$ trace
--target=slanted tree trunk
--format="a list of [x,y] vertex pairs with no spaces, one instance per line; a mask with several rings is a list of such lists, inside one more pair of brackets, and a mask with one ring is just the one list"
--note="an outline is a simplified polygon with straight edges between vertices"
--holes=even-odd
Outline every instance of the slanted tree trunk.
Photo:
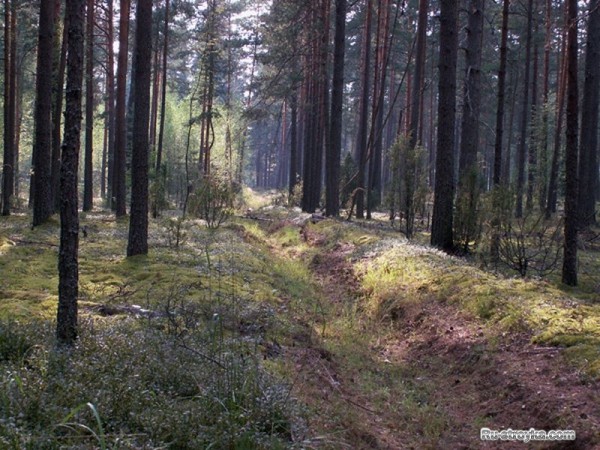
[[339,211],[340,157],[341,159],[342,129],[343,94],[344,80],[345,38],[346,12],[347,0],[336,0],[335,26],[334,49],[333,74],[331,101],[331,119],[330,136],[326,162],[326,215],[331,216],[339,216]]
[[36,99],[34,119],[35,123],[35,137],[32,157],[33,163],[34,196],[33,201],[33,226],[37,226],[47,221],[53,212],[51,168],[52,156],[52,79],[53,57],[55,5],[51,1],[40,2],[37,69],[36,80]]
[[136,13],[135,62],[133,74],[134,80],[134,99],[135,105],[133,123],[132,172],[132,191],[131,200],[129,236],[127,251],[127,257],[148,253],[148,187],[149,131],[150,101],[151,66],[152,50],[150,41],[146,39],[146,34],[151,35],[152,23],[152,0],[138,0]]
[[577,0],[567,0],[568,12],[567,53],[567,99],[566,122],[566,148],[565,169],[566,181],[565,204],[564,247],[563,257],[562,278],[563,283],[570,286],[576,286],[578,281],[577,272],[577,262],[578,210],[577,206],[578,196],[578,81],[578,54]]
[[126,160],[127,138],[127,122],[126,118],[127,102],[126,94],[128,54],[129,22],[130,0],[121,0],[120,5],[119,54],[118,58],[117,79],[116,109],[115,114],[115,142],[113,176],[113,195],[115,199],[115,212],[117,217],[125,216],[126,212]]
[[66,9],[68,28],[68,49],[65,128],[61,162],[61,205],[60,216],[61,220],[59,260],[59,297],[57,317],[57,338],[59,343],[72,346],[78,335],[77,325],[78,273],[78,256],[79,230],[77,182],[82,112],[82,95],[84,40],[84,22],[85,0],[67,0]]
[[89,211],[93,209],[93,129],[94,97],[93,63],[94,53],[94,0],[87,0],[87,28],[86,57],[86,117],[85,121],[86,127],[85,145],[84,180],[83,211]]
[[582,187],[579,191],[579,217],[581,226],[586,227],[596,223],[596,194],[598,183],[598,160],[597,156],[598,138],[598,125],[600,94],[600,0],[591,0],[589,7],[588,28],[586,50],[584,92],[583,90],[581,125],[579,173],[580,181]]
[[458,7],[457,0],[441,0],[440,27],[439,88],[438,123],[438,131],[434,201],[432,221],[431,244],[446,251],[453,251],[453,210],[454,188],[454,161],[456,98],[456,70],[458,39]]

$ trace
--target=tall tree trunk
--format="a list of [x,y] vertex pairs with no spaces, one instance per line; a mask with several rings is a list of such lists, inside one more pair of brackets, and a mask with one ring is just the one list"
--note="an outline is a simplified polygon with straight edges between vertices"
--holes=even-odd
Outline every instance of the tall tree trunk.
[[83,58],[84,48],[84,22],[85,0],[67,0],[66,12],[68,27],[68,48],[66,104],[64,142],[62,151],[60,187],[61,191],[61,205],[60,216],[61,220],[59,260],[59,296],[57,318],[57,339],[61,344],[72,345],[77,337],[78,263],[79,224],[78,211],[78,193],[77,185],[82,107]]
[[127,84],[128,45],[129,27],[130,0],[120,0],[120,8],[119,51],[117,73],[117,87],[115,121],[115,142],[114,157],[113,180],[113,194],[115,198],[115,208],[116,216],[119,217],[126,215],[126,160],[127,138],[127,122],[126,118],[127,102],[126,94]]
[[116,137],[115,122],[115,89],[114,66],[114,51],[113,44],[114,40],[113,9],[113,0],[108,0],[107,7],[107,46],[106,83],[107,98],[106,117],[108,124],[108,136],[107,163],[108,167],[107,174],[107,190],[106,197],[108,201],[108,205],[112,208],[116,205],[113,196],[115,157],[115,141]]
[[550,51],[552,43],[552,0],[546,0],[545,29],[544,62],[543,91],[542,131],[540,147],[539,163],[540,164],[538,190],[540,211],[545,211],[546,207],[548,176],[548,136],[549,130],[548,126],[549,122],[549,93]]
[[389,17],[390,4],[388,0],[377,0],[377,27],[375,53],[374,78],[372,100],[371,123],[369,138],[369,170],[367,190],[367,219],[371,219],[371,209],[381,202],[381,173],[383,138],[383,116],[385,101],[386,80],[388,59],[387,55],[388,51]]
[[457,216],[461,224],[462,243],[467,251],[469,243],[476,233],[477,223],[477,211],[479,192],[479,180],[480,176],[477,164],[477,154],[479,146],[479,138],[481,61],[484,4],[484,0],[471,0],[469,4],[469,10],[467,33],[466,66],[465,70],[463,110],[462,118],[458,189]]
[[102,152],[101,160],[101,164],[100,185],[101,197],[104,198],[106,197],[106,178],[107,168],[108,146],[108,136],[109,136],[107,124],[107,119],[105,125],[103,129]]
[[308,63],[310,68],[309,83],[310,95],[309,118],[310,124],[307,130],[305,146],[304,175],[302,209],[306,212],[314,212],[319,205],[322,180],[323,146],[328,125],[327,114],[327,47],[329,39],[329,4],[328,0],[323,0],[311,5],[311,12],[312,20],[309,26],[309,38],[312,42],[312,48]]
[[40,2],[37,70],[36,81],[36,99],[34,119],[35,123],[35,136],[32,159],[33,163],[34,196],[33,201],[33,226],[37,226],[47,221],[54,211],[53,207],[51,169],[52,153],[52,79],[53,57],[55,5],[51,1]]
[[94,0],[87,0],[87,28],[86,57],[86,117],[85,121],[86,125],[85,145],[84,180],[83,211],[89,211],[93,209],[93,129],[94,97],[94,79],[93,70],[94,66],[93,62],[94,54],[94,26],[95,22],[94,15]]
[[446,251],[453,251],[453,209],[454,187],[454,161],[456,98],[456,70],[458,39],[458,7],[457,0],[441,0],[440,27],[439,88],[438,123],[438,136],[436,166],[436,175],[431,237],[431,244]]
[[545,217],[550,218],[551,214],[556,212],[558,188],[558,181],[560,160],[561,140],[563,121],[563,115],[567,86],[567,71],[568,59],[567,40],[566,36],[567,30],[567,22],[563,28],[562,46],[561,47],[562,61],[558,83],[558,87],[556,111],[556,123],[554,137],[554,145],[550,173],[548,192],[548,199],[546,207],[546,212]]
[[170,0],[166,0],[165,5],[165,19],[163,35],[163,40],[161,78],[161,101],[160,120],[158,142],[156,164],[156,172],[159,173],[162,162],[162,158],[164,135],[166,104],[167,82],[167,70],[169,34],[170,2]]
[[[527,211],[533,210],[533,196],[538,177],[538,160],[537,156],[539,144],[539,135],[540,131],[537,126],[538,106],[538,66],[539,46],[537,37],[538,31],[538,22],[536,17],[534,33],[537,36],[533,43],[533,69],[531,85],[532,92],[531,97],[531,110],[530,114],[531,120],[528,159],[528,179],[527,184],[526,207]],[[537,2],[534,2],[534,9],[537,9]]]
[[429,0],[419,0],[419,8],[416,49],[412,95],[410,110],[410,147],[413,148],[419,145],[418,136],[419,120],[421,116],[420,112],[421,100],[424,82],[424,65],[426,54],[426,39],[428,8]]
[[359,102],[359,110],[358,131],[356,149],[356,157],[358,169],[356,199],[356,218],[364,218],[365,180],[365,172],[367,160],[368,126],[369,95],[371,55],[371,43],[372,0],[366,0],[366,6],[365,21],[363,33],[363,44],[361,62],[361,79],[360,83],[361,89],[361,94]]
[[[409,145],[414,157],[416,147],[422,143],[419,140],[419,126],[422,116],[421,111],[424,83],[424,67],[426,55],[426,34],[427,28],[428,6],[429,0],[419,0],[419,12],[417,34],[416,51],[413,84],[410,106]],[[417,170],[416,157],[406,158],[405,197],[404,211],[406,224],[406,233],[408,238],[412,237],[414,221],[414,194],[416,187],[413,181],[417,179]],[[454,123],[450,126],[454,129]]]
[[501,36],[500,59],[500,65],[498,73],[497,111],[496,114],[496,128],[494,154],[494,169],[493,182],[495,186],[499,186],[501,182],[502,172],[502,153],[505,97],[505,84],[506,74],[507,52],[508,24],[509,8],[510,0],[503,0]]
[[[53,86],[52,133],[52,187],[53,207],[55,212],[59,212],[60,208],[60,164],[62,139],[61,130],[63,109],[64,87],[67,54],[68,34],[68,27],[66,13],[62,25],[62,30],[60,40],[57,32],[55,36],[55,50],[56,54],[55,67],[53,68],[54,80]],[[60,6],[61,0],[56,0],[55,20],[56,24],[60,24]]]
[[533,0],[529,0],[527,10],[527,24],[526,45],[525,68],[522,103],[522,111],[520,129],[520,138],[517,156],[517,184],[515,217],[522,217],[523,213],[523,199],[525,180],[525,172],[527,148],[527,129],[529,113],[529,98],[530,76],[530,59],[532,40],[533,10]]
[[299,173],[298,166],[298,103],[296,90],[294,90],[291,95],[290,104],[291,113],[290,136],[290,152],[288,190],[289,197],[292,198],[296,186]]
[[133,123],[132,172],[132,191],[131,200],[129,236],[127,251],[127,257],[131,256],[148,253],[148,170],[149,148],[149,124],[151,69],[151,43],[146,40],[146,33],[151,35],[152,23],[152,0],[138,0],[136,13],[135,58],[135,64],[133,73],[135,90],[135,105]]
[[16,37],[13,41],[11,53],[15,54],[18,58],[15,69],[15,120],[15,124],[14,147],[15,151],[14,172],[14,195],[16,199],[19,199],[20,193],[20,154],[21,134],[23,114],[23,89],[24,81],[23,56],[20,56],[17,50],[16,42],[18,41],[18,30],[15,23]]
[[331,119],[330,136],[326,162],[326,215],[331,216],[339,216],[339,196],[342,125],[344,74],[345,43],[346,10],[347,4],[347,0],[336,0],[335,27],[333,73],[331,101]]
[[2,215],[6,216],[10,215],[12,198],[14,194],[14,166],[15,160],[14,137],[14,91],[10,90],[13,83],[14,73],[12,70],[12,61],[15,55],[11,55],[11,42],[14,36],[11,29],[12,15],[15,14],[13,2],[9,0],[5,0],[4,49],[4,142],[3,169]]
[[149,133],[149,141],[150,151],[152,155],[155,155],[156,149],[156,140],[158,120],[158,106],[159,102],[158,99],[160,95],[161,77],[160,60],[161,62],[159,39],[160,34],[156,26],[156,37],[153,51],[152,74],[151,88],[152,92],[151,98],[152,98],[150,114]]
[[[162,65],[161,70],[161,100],[160,119],[158,141],[156,156],[156,178],[158,183],[165,183],[162,167],[162,160],[165,124],[166,118],[166,105],[167,83],[167,69],[169,34],[170,0],[165,0],[165,20],[163,34]],[[156,218],[158,215],[158,202],[155,202],[155,210],[152,215]]]
[[577,0],[567,0],[568,10],[567,55],[568,62],[567,71],[567,100],[566,123],[566,150],[565,169],[566,175],[565,210],[564,241],[562,280],[566,285],[577,286],[577,259],[578,211],[577,203],[578,199],[578,118],[578,41],[577,10]]
[[580,226],[585,227],[596,223],[596,194],[598,183],[598,159],[597,155],[598,139],[598,125],[600,94],[600,0],[591,0],[589,7],[588,31],[587,36],[585,68],[585,75],[582,110],[581,143],[579,168],[580,184],[586,188],[579,190],[579,210]]

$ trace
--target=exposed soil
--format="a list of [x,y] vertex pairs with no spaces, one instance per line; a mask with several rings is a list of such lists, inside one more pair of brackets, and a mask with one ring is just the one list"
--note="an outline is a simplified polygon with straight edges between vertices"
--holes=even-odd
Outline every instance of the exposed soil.
[[[341,398],[354,412],[356,419],[350,425],[348,448],[396,449],[411,448],[446,448],[451,449],[488,448],[600,449],[600,386],[566,364],[559,348],[537,346],[530,343],[530,335],[520,334],[491,339],[482,325],[450,304],[433,299],[410,305],[395,314],[396,333],[373,346],[373,359],[389,364],[409,367],[416,376],[412,382],[428,387],[429,402],[447,417],[448,422],[436,444],[417,446],[407,444],[407,430],[396,429],[371,406],[371,401],[354,381],[354,374],[340,369],[337,355],[319,350],[318,346],[293,348],[287,353],[294,359],[298,373],[306,392],[300,397],[318,399],[326,405],[331,397]],[[312,259],[311,268],[329,302],[345,302],[357,295],[361,287],[349,259],[354,246],[344,243],[319,253]],[[499,430],[510,428],[517,430],[534,428],[540,430],[573,429],[577,434],[577,441],[552,443],[482,442],[479,437],[481,427]],[[321,237],[304,229],[303,237],[310,245],[320,247],[325,243]]]

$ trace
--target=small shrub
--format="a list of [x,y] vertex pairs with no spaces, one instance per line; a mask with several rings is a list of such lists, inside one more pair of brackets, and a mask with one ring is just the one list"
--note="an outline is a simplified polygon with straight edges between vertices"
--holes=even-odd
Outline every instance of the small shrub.
[[234,194],[232,188],[227,181],[220,178],[216,175],[211,175],[203,178],[193,195],[190,195],[188,208],[191,215],[203,218],[206,222],[208,229],[216,229],[227,219],[232,215],[233,211]]
[[178,248],[183,245],[187,242],[187,227],[185,223],[185,219],[183,217],[169,218],[165,225],[166,240],[168,246],[174,248]]
[[530,212],[521,218],[514,218],[512,197],[509,192],[499,194],[494,200],[494,210],[492,214],[494,223],[491,228],[492,234],[492,252],[497,253],[491,256],[510,269],[514,270],[524,277],[533,272],[539,276],[545,276],[553,272],[556,268],[560,259],[562,244],[562,221],[556,221],[546,220],[543,213]]

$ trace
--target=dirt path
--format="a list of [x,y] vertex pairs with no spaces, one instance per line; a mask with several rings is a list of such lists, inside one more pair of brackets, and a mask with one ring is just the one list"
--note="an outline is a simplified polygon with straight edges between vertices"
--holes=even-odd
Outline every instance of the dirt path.
[[[387,334],[384,339],[372,344],[368,358],[360,363],[349,364],[345,352],[325,351],[317,345],[311,348],[299,348],[289,353],[295,362],[304,392],[302,396],[322,404],[324,414],[337,414],[347,419],[345,431],[331,430],[343,434],[331,447],[387,449],[422,448],[466,449],[471,448],[551,448],[590,449],[600,448],[600,406],[599,385],[566,365],[558,348],[536,346],[529,343],[531,337],[525,334],[490,340],[481,325],[458,310],[455,306],[432,299],[423,303],[416,303],[397,313],[396,332]],[[349,259],[354,247],[350,244],[337,244],[333,249],[317,253],[310,266],[328,303],[337,304],[352,301],[361,287]],[[571,442],[525,444],[510,442],[482,443],[478,437],[482,426],[497,430],[511,428],[515,430],[535,428],[539,430],[572,429],[577,432],[577,441]],[[400,378],[379,376],[380,386],[364,387],[365,371],[401,374]],[[304,232],[304,240],[315,248],[324,244],[319,236]],[[345,404],[350,414],[344,415],[338,409]],[[382,399],[383,391],[398,395]],[[410,389],[398,390],[397,384],[406,384]]]

